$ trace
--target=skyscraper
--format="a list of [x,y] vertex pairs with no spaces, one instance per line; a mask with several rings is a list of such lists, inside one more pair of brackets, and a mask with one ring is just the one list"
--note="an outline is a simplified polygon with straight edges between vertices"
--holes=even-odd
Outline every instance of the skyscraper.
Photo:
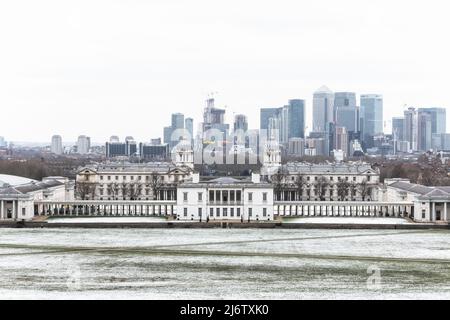
[[353,132],[359,132],[359,109],[356,105],[356,94],[352,92],[336,92],[334,99],[334,116],[335,122],[337,127],[345,127],[348,133]]
[[209,130],[214,129],[221,131],[225,137],[228,135],[229,125],[225,123],[225,110],[215,107],[215,98],[209,98],[206,102],[206,107],[203,114],[203,123],[202,128],[203,134]]
[[77,143],[77,153],[81,155],[88,154],[90,150],[90,143],[91,145],[90,137],[84,135],[80,135],[78,138]]
[[289,100],[289,104],[279,108],[264,108],[260,110],[260,126],[261,130],[268,130],[268,137],[277,137],[277,142],[287,145],[290,138],[305,138],[305,100],[293,99]]
[[248,123],[247,116],[246,116],[242,114],[236,114],[234,118],[234,131],[241,130],[242,130],[245,132],[247,132],[248,128]]
[[326,132],[329,128],[328,124],[334,122],[334,117],[333,113],[334,105],[334,94],[327,86],[323,86],[314,93],[313,98],[313,132]]
[[383,98],[381,95],[373,94],[366,94],[360,96],[360,123],[361,135],[363,143],[365,148],[369,148],[373,147],[373,137],[378,134],[383,134]]
[[184,127],[185,125],[184,114],[180,113],[175,113],[170,117],[172,118],[171,125],[173,131],[179,129],[183,129],[186,127]]
[[289,100],[289,105],[287,106],[288,110],[288,134],[287,141],[291,138],[305,138],[305,101],[298,99]]
[[194,123],[192,118],[186,118],[185,121],[185,128],[189,133],[191,137],[192,140],[194,138],[194,134],[193,129]]
[[260,129],[263,130],[268,130],[269,128],[269,120],[270,118],[274,118],[277,115],[279,108],[261,108],[260,111]]
[[335,150],[340,150],[344,152],[344,157],[348,157],[349,142],[349,138],[347,130],[345,127],[336,127],[335,142]]
[[432,145],[432,117],[430,113],[418,111],[417,116],[417,151],[427,151],[431,149]]
[[393,117],[392,120],[392,134],[395,140],[400,141],[404,141],[404,127],[405,119],[402,117]]
[[409,144],[408,149],[411,150],[419,150],[417,149],[418,145],[417,142],[418,138],[417,133],[418,135],[417,124],[418,124],[417,117],[417,111],[413,108],[408,108],[408,110],[404,111],[404,131],[403,136],[404,140]]
[[420,113],[426,113],[430,115],[431,119],[431,128],[432,134],[441,134],[446,133],[446,109],[444,108],[419,108],[418,111]]
[[51,153],[55,154],[60,155],[63,153],[62,140],[61,136],[59,135],[54,135],[53,137],[52,135],[51,146]]

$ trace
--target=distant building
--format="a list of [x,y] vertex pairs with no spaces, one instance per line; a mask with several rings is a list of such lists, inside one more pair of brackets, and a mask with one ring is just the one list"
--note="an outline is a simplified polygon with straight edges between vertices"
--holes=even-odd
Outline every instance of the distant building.
[[151,144],[140,143],[139,146],[139,150],[140,157],[142,160],[151,161],[164,161],[168,159],[169,157],[169,148],[168,144],[155,144],[151,143]]
[[290,138],[288,144],[288,155],[292,156],[301,157],[305,155],[305,139],[301,138]]
[[418,111],[420,113],[426,113],[430,115],[431,121],[431,133],[434,134],[443,134],[447,132],[446,129],[446,109],[444,108],[419,108]]
[[381,95],[373,94],[366,94],[360,96],[360,121],[361,137],[365,148],[369,148],[373,147],[373,138],[377,135],[383,133],[383,98]]
[[290,138],[305,138],[305,104],[304,100],[297,99],[289,100],[289,104],[280,108],[266,108],[260,110],[260,116],[261,120],[260,127],[263,130],[267,130],[268,134],[268,138],[272,138],[276,136],[278,142],[287,146],[288,142]]
[[234,118],[234,125],[233,127],[234,131],[241,130],[245,132],[249,131],[248,130],[248,123],[247,116],[246,116],[242,114],[236,114]]
[[89,153],[90,152],[91,142],[90,137],[83,135],[82,135],[78,137],[77,144],[77,153],[81,155],[84,155]]
[[189,132],[191,139],[194,139],[194,120],[191,118],[186,118],[185,121],[185,129]]
[[60,135],[53,135],[51,141],[51,153],[58,155],[61,155],[63,152],[62,139]]
[[431,115],[428,113],[419,111],[417,115],[417,151],[430,151],[432,144],[432,122]]
[[7,147],[7,143],[4,138],[5,137],[0,136],[0,148],[3,148]]
[[115,136],[112,136],[109,142],[106,142],[105,148],[106,158],[126,157],[137,156],[137,144],[135,140],[130,136],[126,137],[125,142],[120,142],[119,138]]
[[325,86],[323,86],[314,93],[313,98],[313,132],[327,132],[329,128],[329,123],[334,123],[334,93],[330,89]]
[[336,127],[335,144],[335,150],[340,150],[344,152],[344,157],[347,157],[348,155],[349,142],[349,138],[347,130],[345,127]]

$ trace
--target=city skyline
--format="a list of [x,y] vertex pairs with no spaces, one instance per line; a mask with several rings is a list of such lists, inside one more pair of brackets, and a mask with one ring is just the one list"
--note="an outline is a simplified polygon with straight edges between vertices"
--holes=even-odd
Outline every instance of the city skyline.
[[[306,3],[284,1],[275,7],[261,2],[211,4],[204,1],[195,1],[189,4],[172,2],[132,3],[118,2],[108,7],[105,1],[78,2],[74,7],[54,1],[19,3],[1,3],[0,26],[16,32],[1,35],[5,49],[0,54],[0,105],[11,121],[2,124],[0,135],[9,141],[26,141],[31,139],[28,132],[32,131],[34,141],[47,141],[54,133],[74,142],[79,134],[87,134],[96,142],[106,141],[111,133],[124,137],[131,133],[138,141],[161,135],[159,125],[173,113],[181,112],[199,120],[201,116],[203,103],[208,92],[218,90],[218,106],[227,106],[227,123],[232,123],[233,113],[247,115],[250,128],[257,128],[259,108],[277,106],[289,99],[305,99],[307,126],[311,128],[312,93],[324,84],[335,92],[346,90],[363,94],[375,93],[384,95],[385,121],[403,114],[404,106],[425,107],[448,107],[449,101],[445,88],[446,76],[450,70],[448,61],[449,47],[443,39],[449,26],[443,9],[437,1],[424,4],[408,2],[406,16],[404,4],[388,2],[364,3],[357,1]],[[96,18],[100,15],[104,17],[101,25]]]

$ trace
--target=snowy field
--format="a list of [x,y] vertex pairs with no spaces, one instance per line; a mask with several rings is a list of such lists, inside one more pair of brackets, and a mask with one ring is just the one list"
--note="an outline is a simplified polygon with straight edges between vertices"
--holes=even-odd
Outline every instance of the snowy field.
[[413,223],[406,219],[400,218],[394,218],[372,217],[313,217],[309,218],[291,218],[283,219],[283,223],[287,223],[324,224],[364,224],[387,225],[408,224]]
[[51,218],[45,221],[49,223],[142,223],[163,222],[167,222],[166,218],[162,217],[161,218],[157,217],[77,217],[75,218]]
[[[223,229],[1,229],[0,234],[0,299],[230,299],[450,299],[450,233],[446,231],[376,230],[279,230],[253,229],[249,230]],[[378,270],[380,276],[376,286],[371,282],[372,270]]]

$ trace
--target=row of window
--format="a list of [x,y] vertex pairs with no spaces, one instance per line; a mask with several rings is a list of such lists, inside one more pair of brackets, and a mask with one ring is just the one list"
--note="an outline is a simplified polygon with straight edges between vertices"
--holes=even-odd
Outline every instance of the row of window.
[[[135,180],[140,181],[144,180],[144,177],[145,177],[145,181],[150,181],[151,176],[132,176],[123,175],[122,178],[123,181],[126,181],[128,178],[129,176],[129,180],[133,181]],[[101,181],[108,180],[106,181],[111,181],[113,180],[118,181],[120,180],[120,176],[109,176],[111,175],[105,176],[101,175],[100,178]],[[162,181],[166,180],[164,175],[158,175],[159,179]],[[182,174],[181,179],[183,179],[187,176],[183,175]]]
[[[210,218],[217,217],[235,217],[240,218],[241,216],[241,208],[210,208],[209,213]],[[253,212],[252,208],[248,208],[248,217],[252,217],[253,216]],[[184,208],[184,212],[183,210],[184,217],[188,217],[188,208]],[[263,217],[267,217],[267,208],[263,208],[263,214],[262,212]],[[200,217],[203,213],[203,208],[198,208],[198,214]]]
[[[241,190],[223,190],[221,191],[217,190],[215,191],[210,189],[209,194],[209,202],[221,202],[225,203],[230,202],[241,202]],[[199,202],[203,201],[203,192],[198,192],[197,198]],[[253,192],[248,192],[247,194],[249,202],[253,201]],[[183,192],[183,201],[186,202],[188,201],[188,192]],[[264,203],[267,201],[268,194],[266,191],[262,193]]]
[[[342,177],[337,177],[337,181],[350,181],[350,177],[346,176],[345,179]],[[356,182],[357,181],[357,177],[355,176],[352,177],[352,181]],[[306,176],[306,180],[309,181],[311,181],[311,177],[310,176]],[[296,180],[296,176],[291,176],[291,180],[294,181]],[[334,181],[334,178],[336,177],[330,176],[329,179],[330,181]],[[371,181],[371,176],[368,176],[366,177],[367,181]],[[314,181],[318,181],[318,176],[315,176],[314,179]]]

